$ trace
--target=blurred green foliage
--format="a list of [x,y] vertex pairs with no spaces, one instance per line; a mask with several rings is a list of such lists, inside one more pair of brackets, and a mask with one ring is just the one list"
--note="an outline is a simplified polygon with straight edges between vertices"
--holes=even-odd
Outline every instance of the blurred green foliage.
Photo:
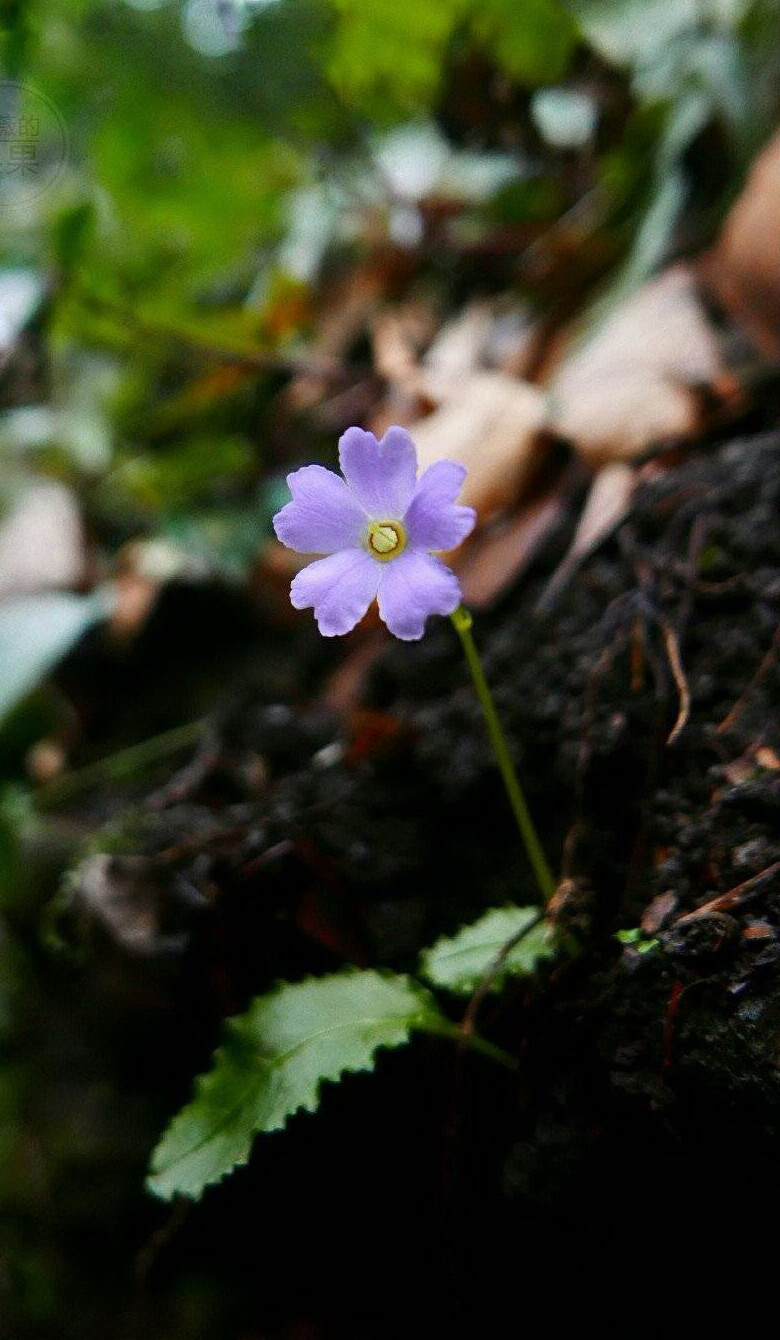
[[[400,248],[413,284],[423,280],[440,314],[455,300],[470,251],[506,257],[482,278],[540,310],[568,289],[597,316],[665,259],[684,218],[686,245],[701,245],[712,233],[777,114],[780,10],[773,0],[422,0],[409,7],[377,0],[3,0],[0,20],[0,117],[40,117],[41,181],[23,182],[15,162],[0,159],[0,344],[25,353],[0,371],[0,526],[34,479],[53,476],[72,489],[91,538],[91,583],[111,577],[128,539],[158,541],[157,559],[175,570],[246,575],[266,534],[286,462],[333,440],[330,422],[287,410],[280,428],[280,388],[319,330],[322,282]],[[0,611],[0,645],[15,700],[53,664],[50,630],[18,637],[18,611]],[[561,267],[545,280],[521,264],[527,242],[561,232]],[[324,403],[346,384],[337,368],[319,391]],[[429,236],[430,218],[444,201],[452,223]],[[24,758],[0,733],[0,756]],[[73,610],[93,608],[75,594]]]
[[[780,8],[771,0],[419,0],[410,8],[383,0],[3,0],[0,10],[0,117],[40,117],[41,181],[23,182],[17,161],[0,159],[0,345],[25,354],[0,368],[0,524],[35,478],[53,476],[72,488],[91,537],[91,583],[113,575],[119,550],[135,537],[161,541],[190,557],[197,570],[247,574],[277,499],[286,461],[333,438],[330,421],[289,411],[280,429],[280,388],[319,330],[322,282],[398,248],[440,314],[454,301],[472,253],[506,258],[479,278],[541,309],[568,289],[586,304],[601,293],[594,314],[636,285],[670,253],[683,220],[685,245],[705,243],[738,188],[750,158],[777,119]],[[566,244],[550,253],[569,259],[546,281],[521,263],[527,242],[560,230]],[[32,655],[28,639],[26,684],[51,663],[51,654]],[[345,385],[339,366],[321,390],[322,401]],[[430,233],[431,219],[443,204],[452,224]]]

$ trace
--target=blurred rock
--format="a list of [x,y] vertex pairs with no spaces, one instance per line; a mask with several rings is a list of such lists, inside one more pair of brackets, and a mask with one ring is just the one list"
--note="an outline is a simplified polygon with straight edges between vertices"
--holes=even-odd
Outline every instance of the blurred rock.
[[0,523],[0,600],[53,588],[71,588],[79,585],[84,575],[85,562],[83,534],[79,511],[73,493],[62,484],[48,480],[39,480],[20,495]]
[[715,332],[697,295],[693,272],[681,264],[651,280],[614,312],[588,341],[569,355],[550,383],[553,425],[560,435],[570,440],[582,455],[594,463],[631,459],[654,445],[674,440],[695,438],[704,429],[701,388],[728,393],[731,389]]

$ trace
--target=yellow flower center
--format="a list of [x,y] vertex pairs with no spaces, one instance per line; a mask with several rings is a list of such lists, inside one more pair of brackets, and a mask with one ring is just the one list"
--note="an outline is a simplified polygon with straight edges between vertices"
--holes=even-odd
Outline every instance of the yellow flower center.
[[370,553],[381,561],[387,561],[398,556],[404,550],[406,543],[406,537],[403,525],[399,521],[384,520],[370,522],[366,537],[366,543]]

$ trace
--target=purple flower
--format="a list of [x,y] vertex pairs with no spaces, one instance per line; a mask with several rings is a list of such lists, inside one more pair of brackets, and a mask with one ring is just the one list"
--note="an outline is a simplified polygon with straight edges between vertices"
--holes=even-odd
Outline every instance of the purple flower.
[[435,462],[417,479],[417,457],[413,440],[402,427],[390,427],[381,441],[370,433],[353,426],[339,440],[339,457],[343,478],[319,465],[308,465],[287,476],[292,499],[273,519],[279,541],[298,552],[328,555],[306,566],[293,580],[290,598],[295,609],[313,607],[319,630],[325,637],[349,633],[363,617],[376,597],[380,615],[392,634],[403,640],[421,639],[429,614],[452,614],[462,598],[457,577],[432,551],[453,549],[471,532],[477,518],[473,508],[455,504],[467,470],[451,461]]

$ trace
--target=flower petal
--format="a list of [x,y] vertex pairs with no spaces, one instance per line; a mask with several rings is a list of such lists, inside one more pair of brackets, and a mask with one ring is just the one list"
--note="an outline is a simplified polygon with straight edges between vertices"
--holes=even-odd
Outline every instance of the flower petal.
[[426,618],[432,614],[451,614],[460,603],[461,593],[457,577],[440,559],[419,550],[407,549],[404,553],[381,567],[378,598],[380,615],[392,634],[403,640],[418,640],[423,636]]
[[291,603],[297,609],[313,607],[320,632],[325,636],[335,636],[350,632],[364,616],[371,602],[376,596],[382,568],[364,549],[349,548],[316,561],[306,566],[294,579],[291,586]]
[[443,460],[433,464],[425,470],[418,482],[409,507],[403,519],[410,545],[429,550],[449,550],[461,543],[472,530],[476,521],[476,513],[472,507],[454,504],[467,473],[465,467],[450,461]]
[[339,475],[319,465],[308,465],[288,475],[287,482],[294,498],[275,515],[273,522],[276,534],[280,541],[288,547],[302,553],[327,553],[360,545],[367,522],[367,516]]
[[355,497],[369,515],[376,519],[400,519],[408,507],[415,485],[417,470],[416,448],[409,434],[401,427],[389,427],[381,442],[372,434],[354,426],[343,434],[339,442],[339,455],[341,468],[347,482]]

